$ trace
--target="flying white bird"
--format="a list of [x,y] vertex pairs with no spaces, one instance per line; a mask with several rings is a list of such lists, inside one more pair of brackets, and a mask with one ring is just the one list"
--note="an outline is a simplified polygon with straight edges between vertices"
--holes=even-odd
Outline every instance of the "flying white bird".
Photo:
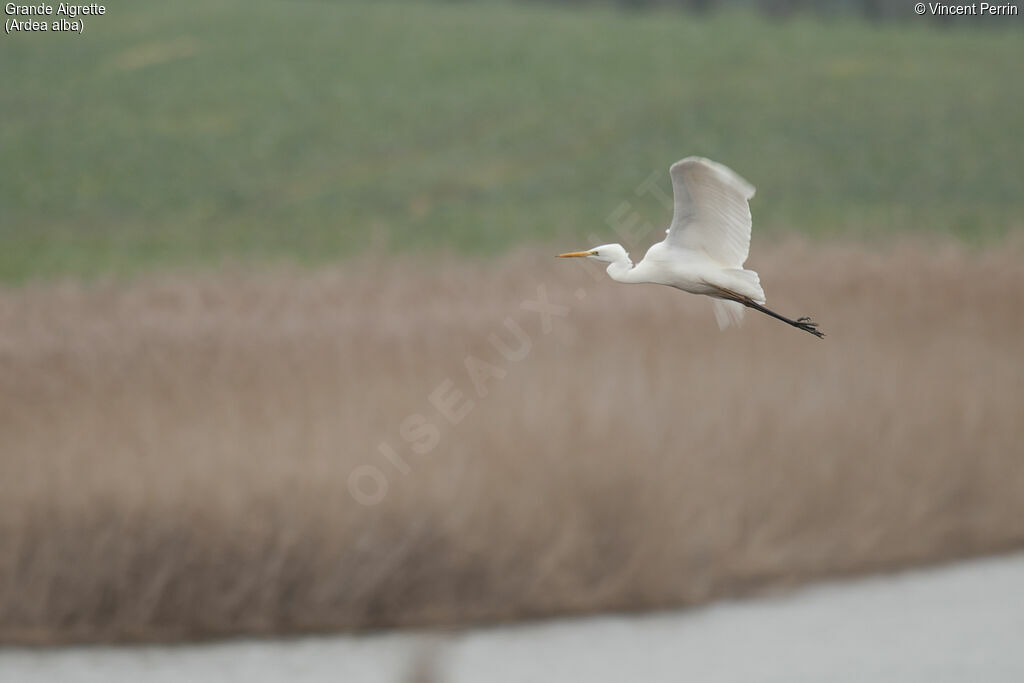
[[561,254],[559,258],[584,257],[608,263],[607,272],[612,279],[625,283],[651,283],[667,285],[691,293],[712,297],[716,319],[721,329],[741,322],[745,306],[759,311],[820,338],[825,336],[810,318],[789,319],[765,307],[766,300],[757,272],[742,267],[748,256],[752,223],[748,202],[755,194],[755,188],[726,166],[703,158],[689,157],[672,165],[670,169],[674,198],[674,215],[665,240],[651,246],[642,260],[634,266],[626,250],[620,244],[605,244],[588,250]]

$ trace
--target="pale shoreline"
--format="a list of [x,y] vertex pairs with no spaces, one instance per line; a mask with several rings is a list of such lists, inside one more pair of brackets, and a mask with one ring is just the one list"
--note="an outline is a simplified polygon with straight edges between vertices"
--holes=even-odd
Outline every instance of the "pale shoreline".
[[67,683],[102,681],[269,681],[284,680],[386,683],[419,679],[447,683],[478,681],[670,681],[794,683],[830,680],[941,681],[983,680],[989,683],[1024,681],[1024,554],[1017,554],[843,582],[827,582],[773,597],[715,603],[707,607],[645,616],[602,616],[469,630],[444,634],[394,631],[370,635],[270,640],[245,640],[203,645],[0,649],[0,683],[61,680]]

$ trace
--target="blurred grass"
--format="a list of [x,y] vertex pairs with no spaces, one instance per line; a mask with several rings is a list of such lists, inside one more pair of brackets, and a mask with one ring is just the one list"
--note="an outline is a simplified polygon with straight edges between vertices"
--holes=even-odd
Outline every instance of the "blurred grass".
[[84,36],[21,34],[0,39],[4,81],[0,94],[0,280],[133,271],[154,266],[213,263],[225,257],[321,261],[364,250],[438,247],[486,252],[537,239],[563,239],[607,230],[606,216],[625,199],[654,224],[669,219],[658,202],[632,194],[641,181],[686,154],[704,154],[733,166],[760,188],[754,208],[758,234],[792,229],[811,235],[938,231],[975,241],[992,240],[1021,225],[1024,142],[1016,129],[1024,103],[1019,73],[1024,47],[1019,31],[947,31],[911,22],[879,28],[852,22],[764,22],[751,15],[730,14],[698,19],[677,12],[626,14],[608,8],[569,9],[513,4],[337,3],[216,0],[183,7],[154,2],[110,3],[105,17],[89,18]]

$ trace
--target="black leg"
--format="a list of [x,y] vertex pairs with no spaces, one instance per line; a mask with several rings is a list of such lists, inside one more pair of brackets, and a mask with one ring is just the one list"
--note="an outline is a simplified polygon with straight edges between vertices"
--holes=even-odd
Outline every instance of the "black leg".
[[819,338],[824,338],[825,334],[817,329],[818,324],[808,317],[804,316],[794,320],[785,317],[755,302],[747,297],[728,290],[711,285],[715,289],[721,292],[722,298],[732,300],[770,316],[785,323],[814,335]]
[[753,301],[746,297],[739,297],[737,300],[746,306],[761,312],[804,331],[808,332],[820,338],[824,338],[825,334],[817,329],[818,324],[806,316],[793,320],[779,314]]

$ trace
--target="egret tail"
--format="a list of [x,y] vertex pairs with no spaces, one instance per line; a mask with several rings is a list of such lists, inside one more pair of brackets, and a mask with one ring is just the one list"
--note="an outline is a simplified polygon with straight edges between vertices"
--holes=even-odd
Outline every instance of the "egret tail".
[[739,327],[743,320],[745,308],[740,302],[732,300],[722,299],[713,299],[713,309],[716,320],[720,329],[723,330],[732,325]]

